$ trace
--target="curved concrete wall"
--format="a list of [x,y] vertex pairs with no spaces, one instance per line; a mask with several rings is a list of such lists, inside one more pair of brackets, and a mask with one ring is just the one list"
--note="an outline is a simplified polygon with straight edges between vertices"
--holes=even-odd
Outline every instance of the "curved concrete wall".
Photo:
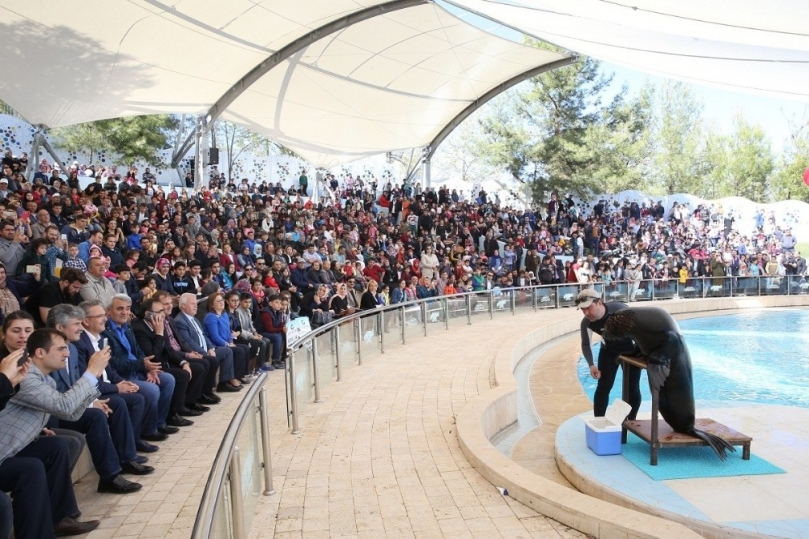
[[[501,454],[490,441],[496,434],[517,422],[516,387],[513,371],[518,361],[533,350],[557,337],[577,332],[580,326],[581,316],[577,310],[565,309],[558,312],[559,316],[514,342],[505,342],[495,360],[495,374],[498,386],[468,403],[456,419],[457,434],[461,448],[472,466],[497,487],[506,487],[512,497],[532,508],[573,528],[599,538],[627,537],[650,538],[692,538],[701,536],[682,523],[645,513],[649,508],[628,503],[606,488],[597,489],[591,484],[585,485],[575,471],[560,462],[560,469],[568,480],[582,490],[588,491],[591,495],[576,491],[534,474]],[[704,313],[715,311],[757,308],[809,306],[809,296],[768,296],[747,298],[715,298],[694,300],[655,302],[654,306],[660,306],[673,314]],[[710,530],[701,527],[700,532],[710,534]]]

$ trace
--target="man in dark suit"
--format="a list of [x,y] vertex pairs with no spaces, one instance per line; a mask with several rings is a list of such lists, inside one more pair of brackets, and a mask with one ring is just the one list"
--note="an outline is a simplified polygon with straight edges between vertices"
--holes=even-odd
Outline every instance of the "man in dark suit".
[[[95,468],[101,479],[98,488],[99,492],[126,493],[141,489],[141,484],[129,482],[118,474],[125,473],[144,475],[154,472],[154,468],[142,464],[136,453],[135,441],[126,402],[116,397],[108,397],[104,399],[95,399],[78,420],[67,420],[61,419],[52,426],[80,431],[85,435]],[[69,342],[69,359],[65,367],[52,372],[51,376],[56,382],[57,390],[62,393],[66,392],[82,377],[78,365],[78,352],[71,342],[78,340],[82,332],[83,310],[72,305],[60,304],[51,309],[48,315],[48,325],[66,335]],[[98,420],[99,415],[103,421]]]
[[111,365],[122,377],[138,385],[140,391],[147,399],[147,406],[157,405],[157,417],[156,424],[143,426],[146,433],[141,437],[148,441],[159,441],[151,435],[156,431],[163,434],[174,434],[180,429],[167,423],[175,382],[174,378],[166,373],[162,373],[160,363],[152,361],[154,356],[146,356],[140,348],[129,324],[132,300],[125,294],[116,294],[107,309],[107,329],[101,334],[107,338],[111,351]]
[[[102,398],[113,397],[121,399],[126,403],[129,414],[136,450],[142,452],[156,452],[159,447],[142,440],[144,425],[156,425],[157,405],[148,407],[146,397],[140,393],[137,385],[121,377],[114,368],[108,365],[99,381],[99,388]],[[100,300],[92,300],[81,303],[79,307],[84,311],[83,330],[79,339],[71,344],[75,347],[78,353],[78,365],[79,373],[83,373],[86,369],[87,360],[99,349],[104,348],[106,338],[101,335],[106,329],[106,309]],[[156,438],[166,439],[167,435],[155,432]]]
[[182,416],[200,416],[202,412],[186,408],[186,397],[192,377],[192,370],[189,362],[178,355],[173,355],[171,348],[166,346],[167,342],[165,335],[165,316],[162,302],[158,298],[152,297],[147,299],[142,303],[139,316],[132,324],[132,329],[135,335],[137,343],[144,353],[160,359],[162,372],[170,374],[175,380],[175,386],[170,409],[170,420],[178,426],[189,426],[194,423]]
[[196,352],[202,355],[211,362],[211,371],[204,387],[205,394],[212,395],[213,387],[211,383],[211,378],[215,379],[217,367],[219,372],[219,383],[217,387],[219,391],[240,391],[230,383],[235,377],[232,349],[226,346],[217,347],[205,336],[201,326],[195,316],[198,308],[196,295],[188,293],[180,296],[179,307],[181,312],[174,318],[174,322],[179,340],[189,347],[190,351]]
[[[191,371],[191,377],[186,394],[185,405],[189,409],[205,413],[211,409],[204,404],[216,404],[203,395],[211,366],[207,358],[196,352],[192,352],[184,342],[179,338],[174,321],[170,314],[174,306],[174,298],[164,291],[157,291],[153,297],[159,301],[163,307],[164,321],[165,353],[168,354],[169,361],[176,365],[182,365],[185,360]],[[211,380],[215,380],[215,375]]]

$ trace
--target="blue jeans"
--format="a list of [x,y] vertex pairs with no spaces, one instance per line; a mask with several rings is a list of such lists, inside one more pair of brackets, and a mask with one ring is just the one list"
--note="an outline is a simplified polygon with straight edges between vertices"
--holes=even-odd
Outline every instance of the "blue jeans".
[[272,345],[272,362],[276,362],[280,361],[282,357],[283,345],[283,335],[279,333],[269,333],[265,332],[260,334],[266,339],[270,341]]
[[[146,411],[143,426],[143,434],[149,435],[155,433],[157,429],[166,425],[166,420],[168,416],[175,385],[175,379],[169,374],[161,372],[158,374],[160,385],[145,381],[145,375],[138,373],[129,379],[139,387],[138,393],[143,395],[146,399]],[[150,419],[155,417],[155,421]]]

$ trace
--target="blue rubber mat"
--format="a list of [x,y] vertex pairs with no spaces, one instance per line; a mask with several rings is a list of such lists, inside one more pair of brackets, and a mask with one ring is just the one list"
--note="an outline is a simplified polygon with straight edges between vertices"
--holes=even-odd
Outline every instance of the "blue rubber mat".
[[728,457],[723,463],[709,446],[663,447],[658,450],[658,465],[650,466],[650,445],[629,432],[627,444],[622,446],[622,456],[656,481],[664,480],[715,477],[726,477],[746,475],[759,475],[785,473],[784,470],[751,453],[750,460],[742,460],[742,447],[736,447],[737,452],[728,452]]

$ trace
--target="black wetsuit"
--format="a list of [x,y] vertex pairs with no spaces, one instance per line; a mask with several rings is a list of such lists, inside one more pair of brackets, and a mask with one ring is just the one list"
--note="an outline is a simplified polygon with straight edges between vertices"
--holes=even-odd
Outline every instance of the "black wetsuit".
[[[604,416],[609,403],[609,395],[614,383],[618,366],[616,360],[620,354],[633,352],[636,348],[634,341],[630,338],[605,340],[600,349],[598,360],[598,368],[601,373],[594,396],[594,416],[599,417]],[[581,328],[581,342],[582,352],[589,365],[593,365],[593,357],[588,329],[602,336],[607,319],[611,314],[627,308],[626,304],[619,302],[609,302],[605,304],[606,313],[601,319],[591,322],[586,317],[582,319]],[[639,387],[641,370],[636,367],[625,367],[624,376],[629,376],[629,394],[627,398],[631,408],[628,419],[635,419],[641,403],[641,395]]]

